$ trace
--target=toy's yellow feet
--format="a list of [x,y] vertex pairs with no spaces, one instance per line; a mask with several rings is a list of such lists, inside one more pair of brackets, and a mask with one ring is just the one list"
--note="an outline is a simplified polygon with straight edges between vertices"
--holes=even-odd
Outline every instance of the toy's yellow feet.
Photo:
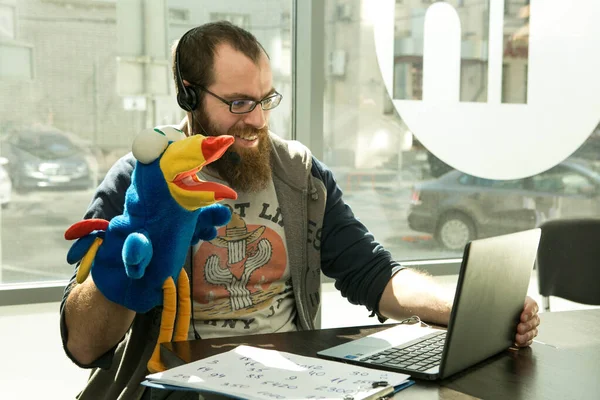
[[166,368],[160,359],[160,344],[171,340],[173,331],[176,313],[176,291],[173,279],[170,277],[163,283],[163,309],[159,334],[155,348],[151,357],[147,365],[148,369],[151,373],[164,371]]
[[[148,370],[152,373],[159,372],[167,369],[160,359],[160,344],[173,340],[178,341],[186,340],[188,334],[191,312],[190,288],[187,273],[182,268],[178,280],[178,285],[179,295],[178,297],[173,279],[170,277],[163,283],[163,309],[160,330],[156,345],[152,355],[147,364]],[[175,327],[175,321],[177,315],[177,324]],[[177,307],[177,300],[179,298],[179,304]],[[173,335],[174,327],[176,333]]]
[[190,283],[186,271],[182,269],[179,276],[177,285],[178,295],[178,300],[177,317],[173,341],[184,341],[188,339],[188,335],[191,315],[191,302]]

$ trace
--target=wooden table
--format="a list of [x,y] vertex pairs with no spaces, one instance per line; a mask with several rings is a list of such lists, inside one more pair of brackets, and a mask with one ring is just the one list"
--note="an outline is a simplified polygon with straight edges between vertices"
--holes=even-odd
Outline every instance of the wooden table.
[[[508,350],[479,364],[440,382],[417,381],[415,385],[399,393],[396,397],[404,399],[467,399],[471,398],[494,399],[593,399],[600,400],[600,309],[547,313],[540,314],[542,322],[537,340],[529,349]],[[289,352],[305,356],[316,357],[317,351],[388,328],[390,325],[371,326],[329,329],[310,331],[234,337],[228,338],[169,343],[162,345],[161,356],[169,368],[217,354],[243,344]]]

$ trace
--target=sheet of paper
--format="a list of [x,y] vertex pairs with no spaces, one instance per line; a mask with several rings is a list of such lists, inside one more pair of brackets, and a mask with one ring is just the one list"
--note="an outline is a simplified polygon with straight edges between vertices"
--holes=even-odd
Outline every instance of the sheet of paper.
[[259,400],[322,399],[347,399],[360,400],[382,390],[382,387],[373,388],[373,382],[385,381],[388,385],[397,386],[408,379],[408,375],[367,368],[326,360],[248,346],[240,346],[230,351],[165,371],[147,376],[150,381],[226,394],[242,398]]

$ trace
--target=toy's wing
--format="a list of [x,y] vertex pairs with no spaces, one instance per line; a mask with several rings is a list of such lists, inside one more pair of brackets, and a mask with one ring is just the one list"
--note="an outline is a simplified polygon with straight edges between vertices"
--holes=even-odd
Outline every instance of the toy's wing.
[[146,268],[149,264],[152,258],[153,252],[153,248],[149,233],[143,229],[139,231],[129,234],[125,240],[122,250],[122,259],[125,267],[126,273],[130,278],[137,279],[141,278],[144,274]]
[[109,221],[102,219],[86,219],[73,224],[66,231],[64,235],[66,240],[71,240],[81,238],[97,230],[107,231],[109,225]]
[[88,219],[76,223],[69,227],[65,233],[65,239],[69,240],[78,239],[70,248],[67,255],[67,263],[73,264],[81,260],[76,277],[77,284],[84,282],[88,275],[99,247],[102,243],[105,231],[108,227],[109,222],[101,219]]

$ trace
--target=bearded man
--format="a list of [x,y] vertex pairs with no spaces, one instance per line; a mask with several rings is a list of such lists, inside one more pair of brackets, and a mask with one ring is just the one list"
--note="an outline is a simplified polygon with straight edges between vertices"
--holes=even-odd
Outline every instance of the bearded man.
[[[448,323],[452,303],[429,277],[409,268],[402,267],[374,238],[346,204],[330,170],[313,156],[306,147],[297,142],[283,140],[268,130],[269,114],[283,99],[274,86],[268,54],[252,34],[227,22],[204,24],[188,31],[173,49],[173,69],[179,104],[188,114],[179,127],[186,135],[233,135],[236,141],[222,158],[201,170],[199,179],[223,183],[238,191],[238,200],[224,200],[234,215],[230,223],[219,229],[217,237],[209,242],[201,242],[190,250],[189,263],[185,267],[191,275],[193,308],[189,339],[319,329],[320,287],[321,272],[336,280],[336,286],[351,303],[363,305],[381,320],[388,318],[399,320],[417,314],[422,320],[444,325]],[[140,383],[147,373],[146,365],[155,343],[161,315],[156,309],[142,315],[108,301],[88,278],[84,283],[67,285],[61,308],[61,331],[66,354],[83,368],[95,368],[79,399],[132,399],[149,398],[150,394]],[[97,190],[85,217],[110,219],[121,213],[134,162],[129,154],[115,164]],[[514,338],[518,346],[529,346],[536,335],[539,322],[537,303],[528,297]]]

